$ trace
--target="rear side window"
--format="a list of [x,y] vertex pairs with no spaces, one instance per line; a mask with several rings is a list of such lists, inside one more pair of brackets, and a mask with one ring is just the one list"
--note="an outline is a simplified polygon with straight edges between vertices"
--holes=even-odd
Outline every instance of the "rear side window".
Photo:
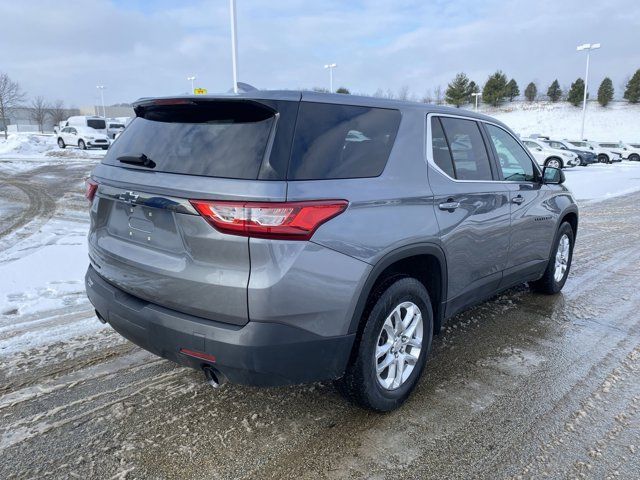
[[384,169],[395,140],[401,117],[399,110],[320,103],[302,102],[299,111],[288,174],[288,180],[299,180],[334,179],[372,177],[380,175]]
[[132,121],[110,148],[103,162],[112,165],[131,167],[122,163],[117,159],[127,156],[138,157],[143,154],[155,163],[154,171],[238,179],[257,179],[275,120],[275,112],[263,105],[251,102],[217,101],[199,105],[161,105],[144,107],[139,116]]
[[475,121],[463,119],[447,117],[441,117],[440,120],[453,162],[453,167],[455,174],[455,178],[461,180],[492,180],[492,174],[487,150],[478,125]]

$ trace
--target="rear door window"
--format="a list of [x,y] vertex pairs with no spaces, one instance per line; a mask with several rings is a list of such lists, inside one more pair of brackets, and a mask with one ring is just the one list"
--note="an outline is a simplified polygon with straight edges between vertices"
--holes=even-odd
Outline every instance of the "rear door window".
[[134,119],[110,148],[103,162],[108,164],[131,168],[131,165],[120,163],[118,157],[145,155],[156,164],[153,171],[238,179],[257,179],[275,121],[275,111],[255,102],[217,101],[198,105],[161,105],[145,107],[140,116]]
[[440,117],[445,136],[450,150],[456,177],[455,178],[461,180],[473,180],[480,181],[493,179],[488,153],[477,122],[471,120],[448,117]]
[[380,175],[385,167],[395,140],[401,117],[399,110],[322,103],[302,102],[299,110],[288,174],[288,180],[306,180],[374,177]]
[[432,152],[435,164],[445,173],[452,178],[456,178],[453,162],[447,141],[439,118],[437,117],[431,117],[431,130]]

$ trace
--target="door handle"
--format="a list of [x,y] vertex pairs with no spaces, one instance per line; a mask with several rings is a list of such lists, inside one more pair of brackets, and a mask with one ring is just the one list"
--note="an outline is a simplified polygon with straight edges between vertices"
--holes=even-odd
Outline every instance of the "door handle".
[[512,198],[512,202],[517,204],[521,204],[525,202],[525,198],[520,195],[516,196],[517,197]]
[[453,211],[459,207],[461,203],[452,200],[445,202],[441,203],[438,205],[439,209],[449,211]]

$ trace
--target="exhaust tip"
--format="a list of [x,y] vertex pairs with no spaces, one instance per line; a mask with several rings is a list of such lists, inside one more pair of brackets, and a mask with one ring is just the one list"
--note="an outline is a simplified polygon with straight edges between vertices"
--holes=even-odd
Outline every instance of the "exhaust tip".
[[106,324],[107,322],[107,321],[97,310],[93,310],[95,311],[95,314],[98,319],[102,324]]
[[217,389],[221,387],[226,382],[226,378],[219,372],[209,366],[204,366],[203,370],[207,383],[213,387],[211,388]]

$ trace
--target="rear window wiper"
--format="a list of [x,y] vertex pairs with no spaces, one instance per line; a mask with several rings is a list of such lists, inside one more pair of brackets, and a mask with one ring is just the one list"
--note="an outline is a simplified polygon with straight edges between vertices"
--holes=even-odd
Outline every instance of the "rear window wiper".
[[124,155],[117,157],[117,160],[122,163],[142,166],[148,168],[155,168],[156,164],[154,161],[149,158],[143,153],[138,155]]

